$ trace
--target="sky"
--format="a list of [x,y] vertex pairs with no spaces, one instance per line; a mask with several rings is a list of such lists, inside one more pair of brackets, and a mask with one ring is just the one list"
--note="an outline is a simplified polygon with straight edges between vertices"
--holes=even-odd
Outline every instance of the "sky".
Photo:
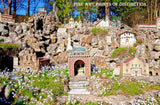
[[[37,2],[31,2],[33,1],[35,0],[32,0],[31,1],[30,5],[31,3],[30,7],[31,5],[30,12],[30,16],[34,15],[33,14],[34,7],[33,9],[33,7],[37,5],[37,9],[36,7],[35,13],[38,12],[39,7],[44,7],[45,5],[44,0],[36,0],[34,1],[39,1]],[[19,15],[26,15],[27,5],[27,1],[29,0],[20,0],[22,3],[21,7],[22,6],[24,7],[19,9],[17,11],[18,16]],[[3,6],[1,0],[0,1],[0,12],[3,8]],[[17,7],[19,7],[18,5]],[[6,6],[7,8],[7,5]],[[12,9],[13,11],[13,8]]]

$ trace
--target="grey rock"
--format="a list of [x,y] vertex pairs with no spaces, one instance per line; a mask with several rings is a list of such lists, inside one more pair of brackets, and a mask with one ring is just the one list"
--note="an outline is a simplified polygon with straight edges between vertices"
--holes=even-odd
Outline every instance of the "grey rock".
[[9,85],[7,85],[4,90],[4,94],[5,98],[8,98],[10,93],[10,89],[11,89]]
[[50,44],[47,48],[48,53],[54,53],[57,47],[55,44]]
[[23,30],[22,31],[22,26],[20,24],[16,26],[15,32],[19,33],[17,34],[22,34]]
[[13,32],[9,32],[9,37],[13,40],[15,40],[17,36],[17,33]]
[[27,33],[28,27],[26,23],[21,23],[22,29],[24,34],[26,31]]
[[7,29],[3,29],[1,34],[2,36],[6,36],[6,38],[9,34],[9,31]]
[[151,51],[150,54],[150,58],[153,59],[159,59],[159,55],[160,57],[159,52]]
[[24,81],[27,82],[29,81],[29,78],[26,76],[24,76]]

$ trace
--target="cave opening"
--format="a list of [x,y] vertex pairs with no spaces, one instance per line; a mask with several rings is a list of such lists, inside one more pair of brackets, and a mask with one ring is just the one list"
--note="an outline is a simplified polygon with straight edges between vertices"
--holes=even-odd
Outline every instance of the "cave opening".
[[36,26],[37,24],[36,30],[43,30],[43,21],[44,20],[40,19],[38,20]]

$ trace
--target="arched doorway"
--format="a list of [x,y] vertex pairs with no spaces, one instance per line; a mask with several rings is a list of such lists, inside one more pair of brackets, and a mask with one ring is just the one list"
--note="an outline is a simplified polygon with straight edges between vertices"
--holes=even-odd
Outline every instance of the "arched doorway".
[[74,65],[74,76],[84,76],[85,74],[85,63],[81,60],[77,60]]
[[150,70],[149,75],[152,76],[152,71],[151,72]]

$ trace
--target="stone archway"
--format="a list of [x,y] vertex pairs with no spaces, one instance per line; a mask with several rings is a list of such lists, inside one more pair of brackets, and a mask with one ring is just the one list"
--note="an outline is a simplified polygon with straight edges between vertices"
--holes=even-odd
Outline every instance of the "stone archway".
[[74,76],[85,76],[85,65],[84,61],[80,60],[77,60],[74,64]]

